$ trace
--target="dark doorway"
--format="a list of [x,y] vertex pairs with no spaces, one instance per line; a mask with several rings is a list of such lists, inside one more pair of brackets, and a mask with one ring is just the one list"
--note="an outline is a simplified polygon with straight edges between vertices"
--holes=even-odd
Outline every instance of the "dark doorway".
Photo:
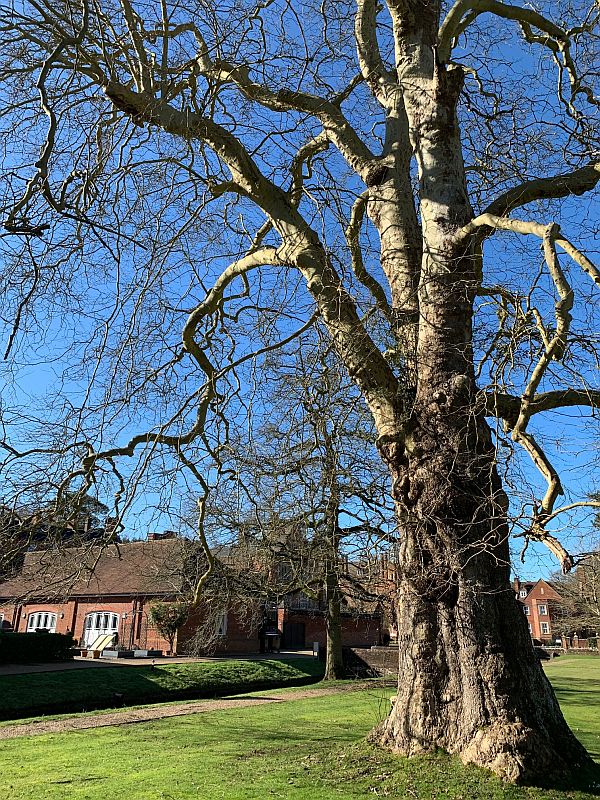
[[305,623],[289,622],[285,622],[283,628],[283,647],[287,649],[305,649]]

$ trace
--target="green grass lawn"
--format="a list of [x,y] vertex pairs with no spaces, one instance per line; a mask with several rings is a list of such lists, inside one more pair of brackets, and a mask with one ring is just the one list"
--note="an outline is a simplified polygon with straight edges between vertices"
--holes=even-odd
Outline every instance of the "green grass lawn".
[[220,696],[255,689],[313,682],[323,675],[323,665],[315,659],[304,659],[247,661],[238,660],[139,667],[106,667],[6,676],[0,677],[0,719],[6,720],[44,714],[90,710],[108,707],[174,700]]
[[566,655],[545,663],[545,671],[552,683],[564,714],[572,729],[593,757],[600,763],[600,656],[590,656],[582,655],[570,656]]
[[[377,797],[448,800],[583,800],[598,795],[574,791],[548,791],[508,786],[478,768],[465,768],[445,754],[407,760],[379,751],[365,743],[364,736],[387,712],[391,689],[374,688],[370,690],[250,708],[173,718],[151,723],[0,741],[0,786],[9,800],[99,800],[106,797],[132,798],[136,800],[241,799],[289,798],[293,800],[346,800]],[[585,745],[597,751],[600,717],[588,700],[600,698],[600,661],[565,659],[548,666],[548,673],[562,693],[564,685],[569,694],[561,699],[565,713]],[[584,677],[583,696],[578,698],[578,680]]]

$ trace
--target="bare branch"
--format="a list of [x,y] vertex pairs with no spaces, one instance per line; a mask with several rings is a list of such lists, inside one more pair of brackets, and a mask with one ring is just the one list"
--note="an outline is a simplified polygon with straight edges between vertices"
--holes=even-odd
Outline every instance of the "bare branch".
[[483,213],[500,217],[505,216],[516,208],[538,200],[557,199],[574,195],[579,196],[594,189],[600,179],[600,163],[594,163],[574,171],[546,178],[533,179],[511,189],[497,198],[487,207]]
[[394,73],[387,70],[382,59],[377,39],[377,15],[379,8],[377,0],[358,0],[355,18],[355,32],[359,65],[364,79],[370,87],[372,93],[384,107],[388,107],[390,103],[390,92],[395,93],[399,87]]
[[367,190],[358,197],[352,208],[350,220],[345,232],[346,238],[351,254],[353,271],[358,279],[370,292],[381,310],[389,321],[393,324],[393,312],[389,305],[384,289],[374,277],[366,270],[362,256],[362,248],[360,244],[360,232],[371,190]]

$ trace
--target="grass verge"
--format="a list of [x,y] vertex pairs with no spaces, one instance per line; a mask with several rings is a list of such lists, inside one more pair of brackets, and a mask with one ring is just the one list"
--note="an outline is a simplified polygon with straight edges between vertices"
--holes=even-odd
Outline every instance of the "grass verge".
[[[95,800],[113,796],[146,800],[260,800],[276,798],[295,800],[364,800],[375,797],[416,800],[589,800],[600,795],[600,783],[582,791],[508,786],[485,771],[465,766],[443,753],[406,760],[367,745],[365,735],[388,711],[391,688],[377,688],[267,705],[166,719],[149,723],[7,740],[0,747],[0,788],[10,800]],[[547,665],[547,674],[555,686],[566,718],[595,758],[600,760],[600,660],[564,657]]]
[[85,711],[122,706],[221,696],[255,690],[313,683],[322,676],[323,666],[317,659],[306,659],[208,662],[136,667],[123,667],[88,669],[3,676],[0,697],[0,719],[6,720],[50,714]]

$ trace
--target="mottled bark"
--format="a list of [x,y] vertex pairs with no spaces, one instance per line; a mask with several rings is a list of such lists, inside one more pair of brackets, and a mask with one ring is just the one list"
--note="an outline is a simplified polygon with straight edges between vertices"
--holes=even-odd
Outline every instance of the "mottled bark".
[[403,93],[411,141],[419,171],[423,244],[418,297],[417,381],[414,402],[397,435],[380,437],[381,453],[390,467],[402,536],[398,586],[399,676],[397,699],[389,717],[372,736],[397,752],[410,755],[442,748],[466,761],[481,765],[512,781],[536,781],[554,772],[566,773],[587,761],[587,754],[566,725],[551,688],[535,656],[525,620],[511,589],[506,498],[495,467],[492,437],[476,398],[472,345],[473,302],[479,276],[476,243],[455,236],[472,217],[465,180],[456,107],[462,84],[462,71],[457,66],[437,64],[435,49],[439,8],[419,2],[390,4],[396,42],[397,74]]
[[419,403],[411,420],[411,433],[407,449],[389,442],[382,450],[391,467],[403,533],[398,594],[399,679],[396,704],[387,720],[374,733],[374,738],[396,752],[411,755],[442,748],[464,760],[483,766],[512,781],[535,781],[557,773],[565,774],[588,762],[587,755],[564,721],[550,685],[534,653],[526,621],[511,589],[505,495],[495,470],[490,433],[463,384],[449,378],[442,398],[442,382],[436,381],[437,400]]

